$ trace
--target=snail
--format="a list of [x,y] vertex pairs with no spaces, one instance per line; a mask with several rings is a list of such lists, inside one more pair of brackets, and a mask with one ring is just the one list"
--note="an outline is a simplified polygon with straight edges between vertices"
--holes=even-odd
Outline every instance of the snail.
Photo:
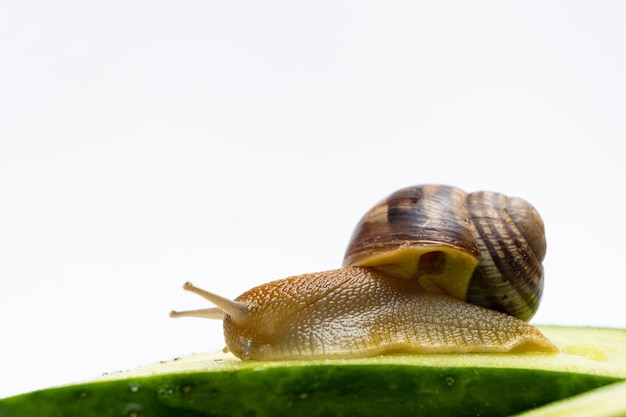
[[343,267],[339,269],[290,277],[260,285],[231,300],[186,283],[183,288],[205,298],[218,307],[170,313],[170,317],[193,316],[223,320],[224,333],[227,349],[240,359],[273,360],[364,357],[392,353],[440,353],[532,351],[556,352],[557,348],[535,327],[527,323],[537,310],[543,287],[543,261],[546,245],[543,221],[535,208],[523,199],[492,192],[467,193],[455,187],[439,185],[422,185],[399,190],[369,210],[356,226],[346,252]]

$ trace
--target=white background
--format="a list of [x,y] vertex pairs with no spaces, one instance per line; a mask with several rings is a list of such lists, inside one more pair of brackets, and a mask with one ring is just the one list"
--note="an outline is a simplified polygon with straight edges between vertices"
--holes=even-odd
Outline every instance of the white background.
[[446,183],[469,190],[493,190],[528,198],[545,218],[549,244],[543,304],[532,323],[626,327],[624,308],[624,154],[621,143],[626,135],[626,5],[618,1],[508,2],[239,2],[180,1],[12,2],[0,6],[0,397],[223,347],[220,322],[168,319],[169,310],[209,306],[180,287],[185,280],[232,298],[254,285],[286,276],[338,267],[353,226],[370,206],[400,187],[423,183]]

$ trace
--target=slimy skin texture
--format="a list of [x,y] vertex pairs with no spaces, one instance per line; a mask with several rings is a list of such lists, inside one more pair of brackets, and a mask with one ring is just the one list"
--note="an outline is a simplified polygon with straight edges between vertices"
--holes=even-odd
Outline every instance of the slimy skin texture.
[[509,315],[457,300],[447,295],[430,293],[421,288],[416,280],[397,279],[370,267],[351,267],[330,271],[296,276],[258,286],[237,297],[235,301],[247,311],[234,319],[230,314],[224,313],[224,331],[227,347],[237,358],[257,360],[274,360],[365,357],[393,353],[445,353],[529,351],[556,352],[557,348],[534,327],[523,321]]

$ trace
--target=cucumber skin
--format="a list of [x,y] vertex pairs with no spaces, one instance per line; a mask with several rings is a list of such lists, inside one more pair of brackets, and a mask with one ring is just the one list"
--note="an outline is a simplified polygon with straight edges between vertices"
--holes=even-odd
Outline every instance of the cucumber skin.
[[0,400],[0,417],[37,417],[156,417],[175,416],[188,417],[211,416],[418,416],[444,415],[457,416],[507,416],[621,380],[613,377],[563,372],[521,369],[465,367],[438,367],[395,365],[329,365],[244,369],[231,371],[178,373],[71,385],[31,392]]

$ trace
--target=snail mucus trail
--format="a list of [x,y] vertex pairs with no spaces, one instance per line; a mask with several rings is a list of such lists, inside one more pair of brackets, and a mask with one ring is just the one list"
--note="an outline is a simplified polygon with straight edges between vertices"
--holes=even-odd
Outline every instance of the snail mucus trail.
[[342,269],[294,276],[260,285],[231,300],[186,283],[184,289],[200,295],[217,307],[170,313],[172,317],[191,316],[223,320],[224,336],[228,350],[241,359],[272,360],[363,357],[392,353],[518,352],[523,351],[556,352],[557,348],[534,327],[527,322],[537,310],[543,286],[543,261],[546,247],[543,221],[535,209],[525,200],[492,192],[466,193],[458,188],[440,185],[422,185],[399,190],[369,210],[357,225],[347,249]]

